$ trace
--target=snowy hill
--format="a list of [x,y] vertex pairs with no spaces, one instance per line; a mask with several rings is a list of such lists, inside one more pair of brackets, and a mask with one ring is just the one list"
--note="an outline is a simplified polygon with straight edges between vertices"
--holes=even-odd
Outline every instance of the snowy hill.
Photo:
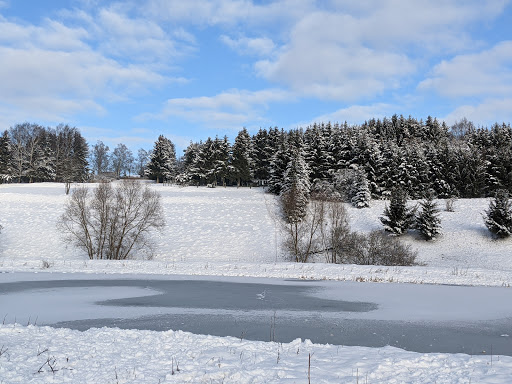
[[[365,266],[324,264],[320,258],[317,263],[301,264],[291,263],[281,248],[281,239],[274,213],[274,196],[263,193],[262,188],[204,188],[150,185],[161,193],[167,224],[163,231],[154,235],[154,256],[151,261],[131,260],[121,262],[89,261],[85,255],[64,241],[56,226],[67,198],[62,184],[54,183],[37,184],[16,184],[0,185],[0,222],[4,227],[0,239],[0,270],[42,270],[48,268],[53,271],[87,271],[99,273],[164,273],[179,274],[331,279],[367,281],[434,283],[484,285],[512,285],[512,240],[494,240],[485,227],[481,215],[488,206],[488,199],[463,199],[455,202],[455,212],[444,212],[444,202],[440,201],[443,235],[434,242],[423,241],[413,231],[402,239],[418,251],[418,261],[425,266],[384,268]],[[373,201],[370,208],[360,210],[347,205],[352,230],[364,232],[382,228],[379,219],[385,207],[386,201]]]

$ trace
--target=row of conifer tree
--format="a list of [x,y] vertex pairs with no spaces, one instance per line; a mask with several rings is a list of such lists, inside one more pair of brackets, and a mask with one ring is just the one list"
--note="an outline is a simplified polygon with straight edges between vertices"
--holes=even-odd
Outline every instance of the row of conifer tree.
[[[462,198],[493,196],[498,189],[512,191],[512,130],[510,124],[495,124],[491,127],[476,127],[470,122],[464,119],[450,127],[429,116],[425,121],[395,115],[390,118],[370,120],[361,125],[323,123],[287,131],[277,128],[261,129],[252,136],[244,127],[231,144],[227,138],[210,138],[189,145],[177,160],[174,144],[162,135],[149,153],[147,165],[140,172],[158,181],[170,181],[195,185],[265,185],[271,193],[280,194],[288,174],[298,174],[311,190],[337,189],[356,204],[363,204],[369,198],[387,198],[396,187],[402,188],[410,198],[422,198],[425,191],[432,190],[440,198],[456,196]],[[85,140],[77,128],[61,125],[55,128],[45,128],[35,124],[24,123],[12,127],[0,136],[0,181],[30,182],[39,181],[86,181],[91,175],[92,154]]]

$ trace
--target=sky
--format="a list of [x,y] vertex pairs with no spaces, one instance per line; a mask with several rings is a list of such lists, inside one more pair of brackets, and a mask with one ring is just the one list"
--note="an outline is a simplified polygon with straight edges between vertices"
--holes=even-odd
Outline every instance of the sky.
[[288,129],[306,126],[314,122],[345,122],[359,124],[370,118],[389,117],[396,113],[423,119],[430,115],[451,124],[465,117],[481,127],[512,120],[512,0],[323,0],[125,0],[0,0],[0,131],[26,121],[52,127],[62,123],[77,127],[91,145],[101,140],[112,148],[123,142],[135,152],[138,148],[151,149],[160,133],[172,140],[180,153],[190,142],[227,135],[232,141],[244,126],[253,134],[260,128],[278,127]]

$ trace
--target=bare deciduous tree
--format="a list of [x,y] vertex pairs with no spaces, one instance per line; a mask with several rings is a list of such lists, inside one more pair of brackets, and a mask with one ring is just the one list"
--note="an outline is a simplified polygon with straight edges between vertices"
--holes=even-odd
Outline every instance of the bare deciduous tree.
[[290,220],[291,215],[287,214],[295,207],[294,194],[283,194],[281,197],[281,209],[286,220],[283,224],[284,231],[285,247],[293,256],[296,262],[308,262],[313,254],[325,253],[328,262],[337,263],[340,256],[338,250],[334,245],[349,231],[347,215],[343,203],[340,198],[321,194],[314,194],[309,202],[304,209],[304,215],[294,220]]
[[333,197],[319,198],[317,195],[317,199],[324,205],[324,222],[321,228],[321,235],[327,262],[334,263],[340,263],[342,256],[336,246],[350,231],[347,212],[346,211],[345,206],[341,198]]
[[109,183],[102,183],[92,192],[85,186],[77,187],[66,205],[65,210],[58,225],[65,235],[67,240],[74,242],[78,247],[86,251],[90,259],[100,259],[123,260],[131,257],[135,251],[151,251],[148,236],[153,229],[161,229],[165,224],[159,194],[135,180],[123,180],[114,187]]

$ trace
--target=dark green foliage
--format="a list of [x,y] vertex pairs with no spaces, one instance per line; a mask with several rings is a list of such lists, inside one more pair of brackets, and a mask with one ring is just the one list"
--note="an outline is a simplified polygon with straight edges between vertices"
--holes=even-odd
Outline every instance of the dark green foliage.
[[237,186],[241,186],[242,184],[246,184],[251,181],[253,174],[253,161],[251,157],[252,149],[251,137],[250,136],[244,127],[238,134],[235,139],[232,151],[232,169],[234,178],[237,180]]
[[416,208],[407,208],[407,195],[404,190],[400,188],[397,188],[392,191],[390,205],[385,207],[384,216],[380,217],[380,218],[385,230],[399,236],[405,234],[409,229],[413,227],[415,220],[415,214]]
[[12,178],[12,164],[13,160],[10,141],[8,131],[4,131],[4,132],[0,138],[0,183],[7,182]]
[[358,208],[368,208],[370,205],[371,197],[368,180],[364,171],[357,169],[355,175],[355,181],[354,190],[355,194],[352,198],[351,201],[354,206]]
[[286,221],[291,223],[296,222],[300,222],[305,215],[310,195],[310,190],[309,171],[307,165],[301,152],[297,151],[292,157],[285,172],[283,185],[281,192],[281,198],[283,214]]
[[148,167],[146,171],[147,175],[150,179],[156,180],[157,183],[161,182],[174,180],[176,176],[176,156],[174,144],[162,135],[161,134],[155,144]]
[[509,237],[512,233],[512,202],[510,199],[508,191],[503,190],[496,191],[494,199],[490,202],[489,209],[485,212],[484,219],[486,227],[498,238],[504,238]]
[[422,210],[418,215],[416,221],[416,227],[422,235],[426,240],[433,240],[440,234],[441,230],[441,221],[439,217],[439,210],[434,200],[434,194],[430,191],[420,204]]
[[271,159],[268,184],[268,192],[278,195],[280,194],[282,187],[285,172],[291,156],[288,145],[286,137],[282,131],[279,137],[276,150],[274,154]]

